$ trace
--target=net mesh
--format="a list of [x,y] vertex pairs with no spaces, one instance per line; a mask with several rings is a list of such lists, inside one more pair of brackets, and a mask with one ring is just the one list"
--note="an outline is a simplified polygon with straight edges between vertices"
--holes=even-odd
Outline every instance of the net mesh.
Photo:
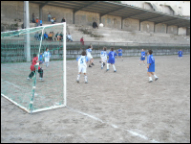
[[[63,39],[66,34],[63,34],[63,24],[58,25],[54,25],[43,27],[39,27],[9,32],[1,33],[1,93],[21,106],[31,111],[63,105],[64,101],[63,92]],[[36,71],[31,79],[27,79],[31,72],[30,65],[31,67],[31,62],[27,62],[27,39],[26,41],[27,34],[29,38],[30,56],[32,62],[33,54],[37,54],[38,58],[41,53],[43,56],[43,63],[39,65],[42,71],[38,72],[38,66],[36,66]],[[49,63],[45,63],[44,54],[47,47],[51,55]],[[43,74],[43,79],[41,79],[40,73]]]

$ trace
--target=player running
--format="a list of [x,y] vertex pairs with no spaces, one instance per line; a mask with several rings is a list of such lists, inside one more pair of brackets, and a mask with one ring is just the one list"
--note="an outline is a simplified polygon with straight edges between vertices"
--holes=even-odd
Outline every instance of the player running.
[[145,58],[146,54],[144,50],[145,49],[142,49],[140,61],[140,66],[142,61],[143,62],[145,66]]
[[180,49],[178,52],[178,58],[182,58],[183,54],[182,50]]
[[92,44],[90,47],[89,45],[87,50],[86,48],[86,53],[88,58],[90,62],[89,65],[90,68],[92,64],[93,65],[94,65],[93,60],[93,58],[91,54],[93,48]]
[[117,56],[117,55],[113,50],[115,49],[111,48],[111,50],[108,54],[109,60],[108,58],[107,67],[106,73],[109,69],[109,66],[110,64],[113,65],[114,72],[116,72],[116,69],[114,63],[115,65],[115,56]]
[[158,80],[158,76],[157,78],[156,74],[154,74],[155,70],[155,59],[152,54],[153,53],[151,49],[150,51],[149,49],[147,59],[147,65],[148,63],[147,68],[148,68],[147,73],[149,77],[149,83],[152,82],[152,77],[150,76],[154,75],[155,79],[155,81]]
[[78,64],[78,72],[79,72],[77,76],[77,81],[76,79],[77,83],[79,83],[80,75],[82,72],[84,75],[86,85],[88,82],[86,73],[87,69],[87,65],[88,59],[86,56],[86,52],[84,51],[83,51],[81,56],[77,58]]
[[123,62],[122,54],[123,51],[121,47],[118,51],[118,56],[120,59],[121,57]]
[[103,68],[107,62],[107,51],[106,53],[107,48],[105,47],[103,47],[103,52],[102,50],[100,55],[101,59],[101,69],[103,69]]

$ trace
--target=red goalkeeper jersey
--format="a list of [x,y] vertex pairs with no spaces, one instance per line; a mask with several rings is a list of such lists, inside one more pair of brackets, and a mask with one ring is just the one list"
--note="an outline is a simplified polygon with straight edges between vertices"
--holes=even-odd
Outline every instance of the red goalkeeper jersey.
[[[38,57],[34,57],[32,61],[32,63],[30,67],[31,71],[35,71],[35,66],[38,60]],[[40,68],[41,67],[38,67],[38,71]]]

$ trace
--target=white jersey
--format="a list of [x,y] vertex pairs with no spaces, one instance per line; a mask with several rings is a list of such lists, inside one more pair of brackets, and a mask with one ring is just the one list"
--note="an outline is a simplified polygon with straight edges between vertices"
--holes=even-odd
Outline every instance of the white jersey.
[[80,56],[78,60],[78,66],[83,66],[87,67],[87,64],[86,63],[88,60],[86,56]]
[[80,72],[85,73],[86,73],[87,64],[86,63],[88,60],[89,59],[85,56],[80,56],[78,59],[78,70],[79,74]]
[[45,59],[45,62],[49,62],[51,55],[49,51],[45,51],[43,55]]
[[93,58],[91,54],[92,50],[92,48],[91,50],[90,48],[86,50],[86,52],[88,59],[92,59]]
[[107,52],[105,51],[101,51],[100,57],[107,58]]
[[100,57],[101,57],[102,62],[106,62],[107,60],[107,52],[105,51],[101,51]]

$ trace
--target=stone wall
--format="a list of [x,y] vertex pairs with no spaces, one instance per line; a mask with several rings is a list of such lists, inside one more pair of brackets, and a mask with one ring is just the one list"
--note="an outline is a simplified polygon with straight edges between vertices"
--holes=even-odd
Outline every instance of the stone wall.
[[130,31],[139,31],[139,20],[138,19],[134,19],[128,18],[129,19],[125,19],[124,18],[123,23],[122,29]]
[[49,11],[52,17],[55,17],[57,22],[61,22],[62,18],[64,17],[67,23],[72,24],[73,22],[73,13],[72,9],[70,9],[58,7],[46,5],[42,8],[42,20],[44,21],[48,21],[48,17]]
[[155,32],[158,33],[166,33],[166,28],[167,28],[166,24],[160,24],[162,23],[155,25]]
[[182,27],[178,29],[178,35],[186,35],[186,28],[182,28]]
[[105,27],[107,27],[121,29],[121,17],[108,15],[103,16],[101,17],[101,21]]
[[144,32],[154,32],[154,22],[145,21],[141,23],[141,31]]
[[77,13],[76,11],[75,18],[75,22],[76,24],[80,24],[92,26],[92,25],[94,21],[98,23],[97,24],[101,23],[99,21],[99,14],[98,13],[88,12],[82,11],[78,11]]
[[177,35],[178,33],[178,27],[176,26],[168,26],[168,28],[167,33],[172,34],[173,34]]

